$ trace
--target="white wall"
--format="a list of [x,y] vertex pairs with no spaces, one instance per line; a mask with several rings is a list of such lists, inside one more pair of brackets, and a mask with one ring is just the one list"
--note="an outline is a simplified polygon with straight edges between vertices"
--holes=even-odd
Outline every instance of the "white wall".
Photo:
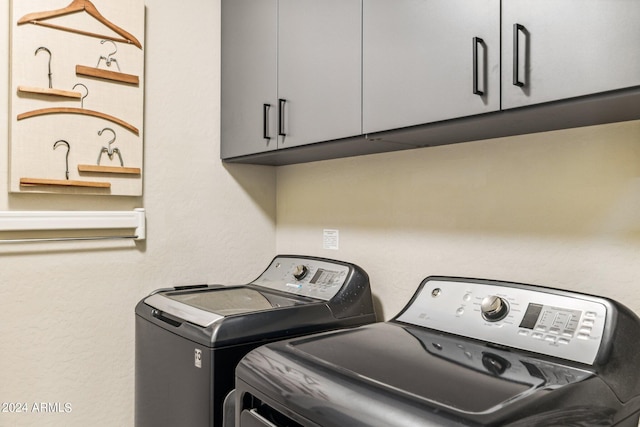
[[[105,427],[133,426],[134,384],[134,305],[153,289],[174,285],[213,282],[235,283],[249,281],[259,274],[275,254],[275,168],[221,164],[219,160],[219,1],[190,0],[177,3],[164,0],[146,0],[147,18],[146,53],[145,168],[144,198],[33,195],[9,194],[7,182],[8,54],[8,32],[0,32],[0,210],[128,210],[137,207],[147,208],[148,234],[146,243],[118,242],[26,244],[0,244],[0,402],[49,403],[72,403],[71,414],[0,414],[0,426]],[[8,1],[0,5],[0,22],[9,23]],[[60,8],[69,2],[61,0]]]
[[[613,297],[640,314],[640,121],[384,154],[282,167],[277,172],[278,223],[277,248],[278,252],[300,252],[339,258],[357,263],[369,273],[374,292],[380,300],[387,319],[397,314],[410,298],[422,279],[430,275],[453,275],[508,280],[576,290]],[[323,228],[340,229],[340,249],[335,251],[321,249]]]

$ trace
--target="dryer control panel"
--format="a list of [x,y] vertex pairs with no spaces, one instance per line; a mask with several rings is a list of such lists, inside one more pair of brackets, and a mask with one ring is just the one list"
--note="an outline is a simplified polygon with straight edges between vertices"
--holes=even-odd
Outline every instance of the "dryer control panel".
[[441,278],[427,278],[423,283],[410,303],[395,320],[513,348],[534,352],[592,365],[605,338],[608,310],[613,309],[606,299],[569,292],[512,283],[467,279]]
[[251,283],[264,287],[297,295],[329,301],[337,294],[350,277],[350,266],[329,261],[309,258],[278,256],[272,262],[262,275]]

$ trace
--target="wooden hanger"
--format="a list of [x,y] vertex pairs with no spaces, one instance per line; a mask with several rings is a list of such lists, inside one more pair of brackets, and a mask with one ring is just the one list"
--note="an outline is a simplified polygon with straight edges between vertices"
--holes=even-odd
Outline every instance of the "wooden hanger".
[[[74,0],[65,8],[49,11],[31,13],[24,16],[18,20],[18,25],[29,23],[59,30],[71,32],[78,34],[132,44],[142,49],[142,45],[134,36],[105,18],[97,9],[90,0]],[[101,35],[73,28],[60,26],[42,21],[52,18],[74,13],[84,11],[112,30],[122,38]]]
[[111,184],[108,182],[95,182],[87,181],[69,180],[69,155],[71,148],[69,143],[64,140],[58,140],[53,144],[53,149],[56,150],[58,146],[66,146],[67,150],[65,160],[65,180],[41,178],[25,178],[27,177],[20,178],[20,186],[53,186],[76,187],[110,188]]
[[92,182],[88,181],[68,180],[62,180],[39,178],[20,178],[20,186],[51,186],[74,187],[106,188],[111,188],[111,182]]
[[81,86],[85,88],[87,92],[81,99],[81,108],[59,107],[47,108],[35,110],[19,114],[16,120],[21,120],[44,115],[57,114],[74,114],[87,115],[108,120],[121,126],[129,130],[139,136],[139,130],[134,126],[122,120],[110,115],[96,111],[84,109],[83,103],[84,99],[88,96],[89,92],[87,88],[84,84],[79,83],[73,86],[74,90],[77,86]]
[[22,85],[18,86],[18,92],[28,93],[32,93],[40,95],[55,96],[79,99],[81,99],[83,95],[79,92],[62,90],[53,88],[52,79],[52,73],[51,69],[52,55],[51,51],[47,47],[42,46],[35,51],[35,55],[42,51],[48,53],[49,57],[48,66],[48,70],[49,88],[45,88],[25,86]]
[[[116,139],[116,132],[110,128],[105,128],[97,132],[100,137],[105,131],[109,131],[113,134],[113,138],[108,142],[108,146],[103,146],[98,157],[96,165],[80,164],[78,166],[78,171],[81,172],[102,173],[121,174],[129,174],[140,175],[141,171],[140,168],[125,167],[120,149],[116,147],[112,149],[112,145]],[[101,166],[100,163],[103,154],[107,154],[111,161],[117,153],[117,155],[120,162],[120,166]]]
[[56,96],[77,99],[81,99],[82,95],[81,93],[73,91],[68,91],[59,89],[34,87],[20,85],[17,89],[19,92],[26,93],[31,93],[41,95],[52,96]]
[[103,173],[120,174],[141,175],[141,169],[136,167],[104,166],[100,165],[78,164],[78,172],[95,173]]
[[95,67],[91,67],[80,65],[76,65],[76,74],[85,76],[92,77],[109,80],[125,83],[133,85],[139,85],[139,77],[135,75],[128,74],[106,70]]
[[82,108],[54,107],[52,108],[48,108],[35,110],[23,113],[18,115],[16,119],[21,120],[38,116],[53,114],[77,114],[91,116],[105,119],[114,123],[118,124],[134,133],[134,134],[139,135],[139,130],[134,126],[122,120],[104,113],[99,112]]
[[[112,42],[115,50],[106,56],[100,56],[96,67],[89,67],[81,65],[76,65],[76,74],[91,77],[135,85],[139,85],[139,77],[135,75],[127,74],[120,72],[120,67],[118,61],[114,56],[117,52],[117,46],[112,40],[103,40],[99,43]],[[119,71],[114,71],[106,70],[102,68],[98,68],[103,60],[107,67],[111,67],[114,62]]]

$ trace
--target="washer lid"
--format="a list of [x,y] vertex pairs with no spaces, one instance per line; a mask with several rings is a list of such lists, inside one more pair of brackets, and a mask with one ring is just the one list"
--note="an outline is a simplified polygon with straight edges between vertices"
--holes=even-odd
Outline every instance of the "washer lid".
[[492,348],[477,342],[416,327],[406,327],[390,323],[380,323],[349,330],[296,340],[288,345],[305,356],[351,378],[411,399],[417,399],[421,404],[453,410],[458,413],[475,414],[491,413],[533,393],[540,388],[554,389],[592,376],[590,372],[533,358],[516,353]]
[[145,304],[176,317],[203,327],[208,327],[227,316],[257,312],[277,308],[303,304],[306,300],[294,297],[286,297],[245,287],[235,287],[231,288],[212,288],[182,291],[166,291],[152,295],[145,299]]

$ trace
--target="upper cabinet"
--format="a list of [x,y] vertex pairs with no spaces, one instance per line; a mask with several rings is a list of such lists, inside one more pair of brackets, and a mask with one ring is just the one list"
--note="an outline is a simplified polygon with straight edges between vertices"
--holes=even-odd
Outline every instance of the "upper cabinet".
[[361,0],[222,0],[222,54],[221,155],[223,159],[362,134],[361,121],[361,19],[362,11]]
[[502,59],[503,63],[502,80],[502,108],[507,109],[626,88],[640,85],[640,2],[636,0],[510,0],[502,2]]
[[640,0],[222,0],[222,114],[221,157],[227,161],[278,165],[482,139],[638,119],[640,115]]
[[222,63],[221,110],[220,114],[221,126],[220,136],[222,143],[220,149],[221,158],[225,158],[263,152],[277,149],[277,143],[274,131],[276,120],[274,113],[278,97],[278,0],[223,0],[222,5]]
[[281,132],[278,148],[285,148],[361,134],[361,0],[279,0],[278,96],[280,101],[279,111],[281,122],[278,127]]
[[500,0],[364,0],[363,11],[363,131],[369,133],[500,110]]

